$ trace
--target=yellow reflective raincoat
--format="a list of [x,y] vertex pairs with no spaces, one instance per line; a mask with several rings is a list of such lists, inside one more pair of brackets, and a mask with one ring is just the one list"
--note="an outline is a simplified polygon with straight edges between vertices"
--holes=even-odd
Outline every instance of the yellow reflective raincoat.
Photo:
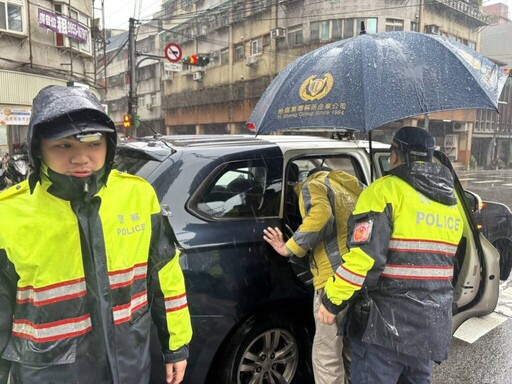
[[310,262],[315,290],[322,289],[341,263],[341,256],[348,251],[346,244],[347,229],[346,222],[355,205],[357,199],[363,188],[357,178],[343,171],[337,170],[335,171],[318,171],[309,176],[306,180],[295,187],[295,191],[299,197],[299,208],[303,219],[302,223],[285,245],[295,256],[304,257],[309,250],[313,250]]
[[362,193],[350,218],[347,242],[351,251],[343,256],[343,263],[337,270],[334,278],[327,283],[323,303],[332,314],[341,310],[354,293],[364,287],[369,297],[369,310],[363,324],[349,324],[349,336],[361,338],[365,342],[385,347],[402,353],[438,361],[446,359],[451,338],[451,319],[453,295],[452,283],[455,257],[463,228],[453,189],[453,181],[450,171],[440,164],[417,162],[410,167],[403,165],[392,170],[390,175],[377,180]]
[[114,127],[98,100],[87,90],[53,86],[41,90],[34,102],[28,137],[29,155],[33,169],[29,179],[0,193],[0,384],[6,384],[10,374],[11,383],[24,384],[41,383],[64,384],[145,384],[149,382],[151,361],[149,348],[151,321],[156,325],[163,355],[162,362],[177,362],[187,358],[192,332],[184,281],[174,234],[164,210],[161,212],[156,193],[149,183],[138,177],[112,170],[116,144],[116,132],[106,133],[107,149],[105,166],[87,178],[77,178],[55,173],[41,161],[38,132],[39,123],[52,122],[54,118],[67,113],[84,113],[108,127]]

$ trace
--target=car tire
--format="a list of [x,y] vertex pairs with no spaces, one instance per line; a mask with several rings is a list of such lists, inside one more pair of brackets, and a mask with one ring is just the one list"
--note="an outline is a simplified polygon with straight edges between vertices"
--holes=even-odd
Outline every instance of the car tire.
[[500,256],[500,280],[504,281],[509,278],[512,267],[512,240],[506,238],[502,238],[495,241],[493,245],[497,249]]
[[219,364],[215,382],[236,384],[259,383],[263,384],[270,383],[283,383],[304,384],[313,382],[311,363],[311,340],[306,325],[299,322],[282,312],[268,312],[268,313],[254,317],[243,323],[230,339]]

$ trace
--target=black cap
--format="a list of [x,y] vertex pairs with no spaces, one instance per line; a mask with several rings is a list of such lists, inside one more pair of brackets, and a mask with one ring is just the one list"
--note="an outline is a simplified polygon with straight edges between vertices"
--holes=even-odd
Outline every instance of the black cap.
[[431,161],[435,147],[435,138],[429,134],[426,130],[418,127],[406,126],[399,129],[395,134],[393,138],[393,144],[397,147],[399,151],[406,155],[410,155],[425,159],[425,161]]
[[106,132],[111,133],[116,131],[113,128],[109,126],[103,121],[95,119],[93,116],[88,116],[82,112],[81,116],[73,116],[69,114],[50,121],[48,121],[40,125],[38,131],[39,135],[43,138],[52,141],[61,139],[72,135],[93,133],[100,132]]

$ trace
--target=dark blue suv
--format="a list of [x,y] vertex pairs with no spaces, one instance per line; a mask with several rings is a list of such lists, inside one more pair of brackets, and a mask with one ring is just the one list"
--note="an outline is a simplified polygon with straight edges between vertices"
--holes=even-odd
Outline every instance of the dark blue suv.
[[[367,142],[292,135],[249,136],[217,135],[147,137],[121,142],[118,149],[117,169],[142,176],[153,185],[175,231],[182,254],[180,260],[185,277],[194,334],[191,344],[185,383],[243,384],[255,382],[264,383],[312,383],[310,356],[314,325],[312,309],[312,287],[307,259],[281,258],[263,239],[263,229],[269,226],[280,228],[290,236],[301,221],[292,186],[313,168],[319,166],[344,170],[368,185],[372,174],[375,178],[384,175],[383,158],[389,154],[387,145],[373,143],[375,168],[372,173]],[[470,206],[464,202],[461,206],[465,220],[464,248],[458,259],[460,275],[455,277],[453,331],[468,318],[493,312],[497,302],[499,283],[499,256],[495,248],[478,232]],[[161,358],[155,341],[152,383],[165,383]],[[438,160],[450,165],[446,156],[439,155]],[[465,195],[458,184],[457,195]],[[299,172],[289,172],[292,167]]]

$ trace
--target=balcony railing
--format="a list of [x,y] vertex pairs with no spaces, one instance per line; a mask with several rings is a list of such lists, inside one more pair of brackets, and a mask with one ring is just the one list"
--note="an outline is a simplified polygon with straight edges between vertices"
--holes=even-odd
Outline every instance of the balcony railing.
[[489,24],[489,16],[486,15],[480,12],[478,8],[464,1],[454,0],[450,1],[442,0],[433,0],[425,5],[444,6],[450,8],[455,11],[467,17],[472,18],[474,22],[480,23],[483,25]]

